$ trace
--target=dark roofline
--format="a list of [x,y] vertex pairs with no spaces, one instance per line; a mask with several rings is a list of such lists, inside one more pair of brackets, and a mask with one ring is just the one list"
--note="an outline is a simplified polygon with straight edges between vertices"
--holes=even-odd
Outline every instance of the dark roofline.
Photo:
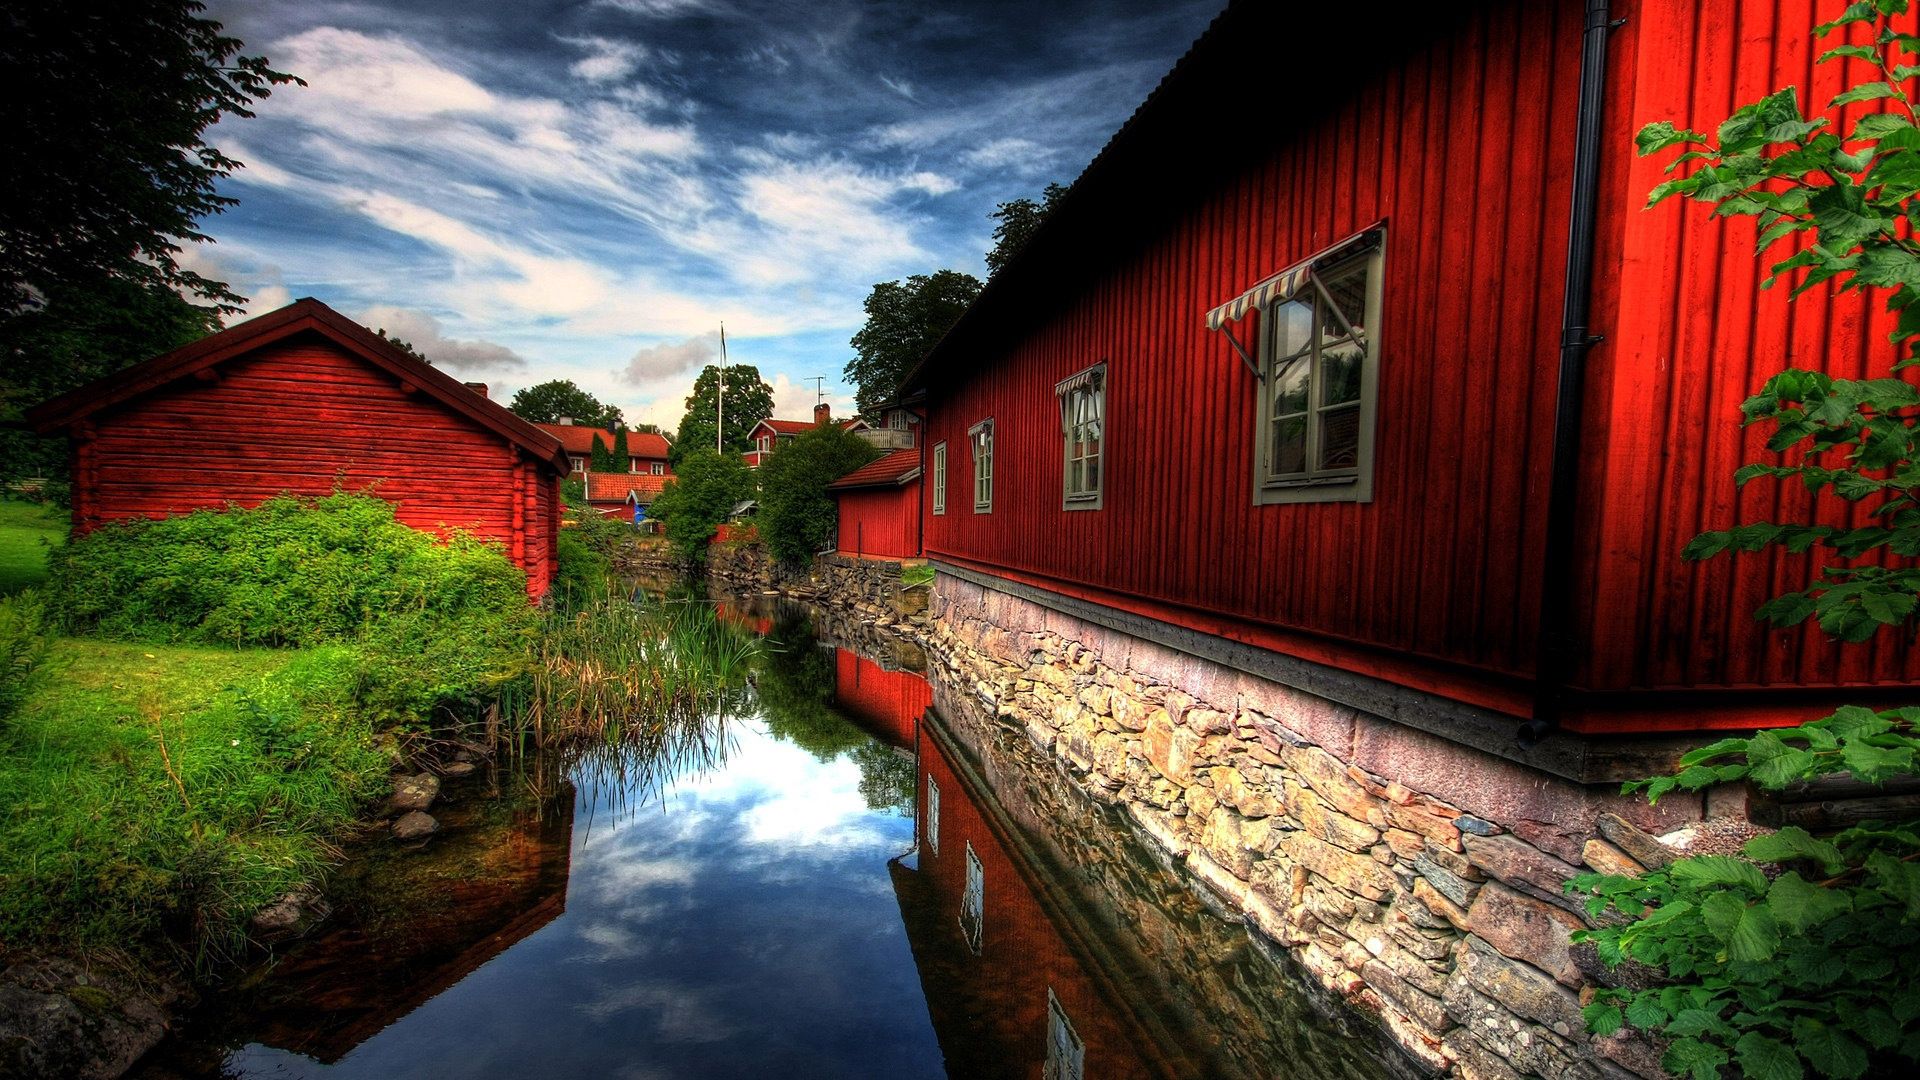
[[435,398],[470,420],[502,436],[564,476],[571,468],[559,441],[453,377],[430,366],[314,298],[306,297],[278,310],[248,320],[95,381],[30,409],[23,420],[41,435],[74,425],[98,412],[265,347],[305,333],[318,334]]

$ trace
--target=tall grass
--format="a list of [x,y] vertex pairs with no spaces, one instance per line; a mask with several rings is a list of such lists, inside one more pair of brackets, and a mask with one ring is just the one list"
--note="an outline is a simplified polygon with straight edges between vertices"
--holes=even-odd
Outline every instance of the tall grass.
[[751,635],[718,619],[708,604],[687,600],[640,600],[611,594],[554,616],[537,642],[528,692],[514,709],[517,731],[543,746],[595,740],[604,742],[660,739],[668,732],[695,729],[708,717],[737,710],[759,645]]

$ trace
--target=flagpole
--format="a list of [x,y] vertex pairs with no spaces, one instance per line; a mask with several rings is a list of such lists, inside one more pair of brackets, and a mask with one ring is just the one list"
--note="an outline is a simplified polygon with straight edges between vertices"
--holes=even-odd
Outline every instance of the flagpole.
[[716,398],[716,452],[724,456],[724,406],[725,368],[727,364],[727,355],[724,322],[720,322],[720,337],[722,352],[722,361],[718,374],[718,388]]

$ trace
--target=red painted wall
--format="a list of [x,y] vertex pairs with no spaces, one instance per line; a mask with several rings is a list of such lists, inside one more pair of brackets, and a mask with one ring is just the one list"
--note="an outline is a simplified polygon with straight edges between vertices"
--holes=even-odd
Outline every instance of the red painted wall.
[[303,338],[220,364],[216,380],[184,379],[92,417],[92,437],[77,441],[74,507],[78,527],[120,519],[163,516],[234,503],[250,506],[281,493],[311,496],[367,488],[395,504],[398,521],[439,535],[457,529],[499,544],[528,575],[530,595],[543,595],[553,575],[560,510],[559,479],[496,434],[482,429],[421,392],[403,393],[394,377],[329,344]]
[[893,559],[917,558],[920,554],[918,481],[903,486],[879,488],[865,488],[832,492],[838,503],[838,527],[837,550],[840,554]]
[[931,705],[931,689],[924,676],[902,670],[889,671],[849,650],[841,648],[836,650],[835,701],[842,712],[891,745],[910,748],[914,743],[916,723]]
[[[1406,62],[1355,84],[1342,105],[1245,130],[1273,147],[1140,234],[1132,254],[1031,300],[1039,312],[998,349],[929,373],[928,443],[948,443],[947,513],[925,516],[927,555],[1523,716],[1531,713],[1557,348],[1578,76],[1579,2],[1487,4],[1456,34],[1418,48]],[[1580,554],[1576,728],[1700,727],[1807,718],[1854,687],[1920,684],[1920,653],[1889,636],[1871,648],[1839,650],[1812,629],[1775,634],[1750,619],[1760,601],[1808,578],[1806,560],[1757,555],[1695,566],[1677,554],[1696,531],[1804,508],[1804,496],[1759,482],[1737,496],[1730,477],[1741,462],[1764,459],[1761,433],[1739,431],[1737,404],[1787,361],[1851,376],[1885,372],[1893,357],[1870,299],[1759,292],[1751,222],[1714,223],[1697,204],[1640,211],[1664,161],[1636,161],[1630,135],[1648,120],[1670,118],[1708,129],[1737,105],[1791,82],[1822,103],[1841,87],[1835,65],[1811,73],[1813,4],[1622,3],[1610,66],[1594,330],[1607,338],[1590,358]],[[1203,313],[1266,276],[1380,220],[1386,225],[1373,502],[1252,506],[1256,382]],[[1056,381],[1102,360],[1109,364],[1105,509],[1064,512]],[[996,489],[991,514],[973,513],[968,426],[995,419]],[[1710,702],[1679,705],[1670,690],[1720,690]],[[1762,692],[1789,686],[1817,691],[1787,704]],[[1243,342],[1259,336],[1252,316],[1235,327]]]

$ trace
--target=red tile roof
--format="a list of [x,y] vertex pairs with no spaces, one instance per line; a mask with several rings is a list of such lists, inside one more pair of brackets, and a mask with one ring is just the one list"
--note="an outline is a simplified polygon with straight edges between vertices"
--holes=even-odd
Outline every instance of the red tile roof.
[[770,418],[760,422],[779,434],[787,434],[800,435],[812,430],[816,426],[812,420],[787,420]]
[[915,448],[895,451],[853,471],[828,486],[828,490],[839,490],[902,485],[916,478],[920,472],[919,453]]
[[[569,454],[585,454],[591,452],[594,435],[599,436],[610,453],[614,448],[616,433],[610,430],[583,425],[566,425],[541,423],[533,426],[555,436]],[[666,459],[669,455],[669,443],[664,437],[656,434],[629,431],[628,436],[628,456],[646,459]]]
[[673,477],[638,474],[607,472],[589,472],[585,474],[586,499],[592,503],[615,502],[625,502],[631,492],[642,504],[649,503]]
[[630,456],[643,458],[664,459],[669,456],[670,446],[667,439],[658,434],[629,431],[628,436],[628,447]]

